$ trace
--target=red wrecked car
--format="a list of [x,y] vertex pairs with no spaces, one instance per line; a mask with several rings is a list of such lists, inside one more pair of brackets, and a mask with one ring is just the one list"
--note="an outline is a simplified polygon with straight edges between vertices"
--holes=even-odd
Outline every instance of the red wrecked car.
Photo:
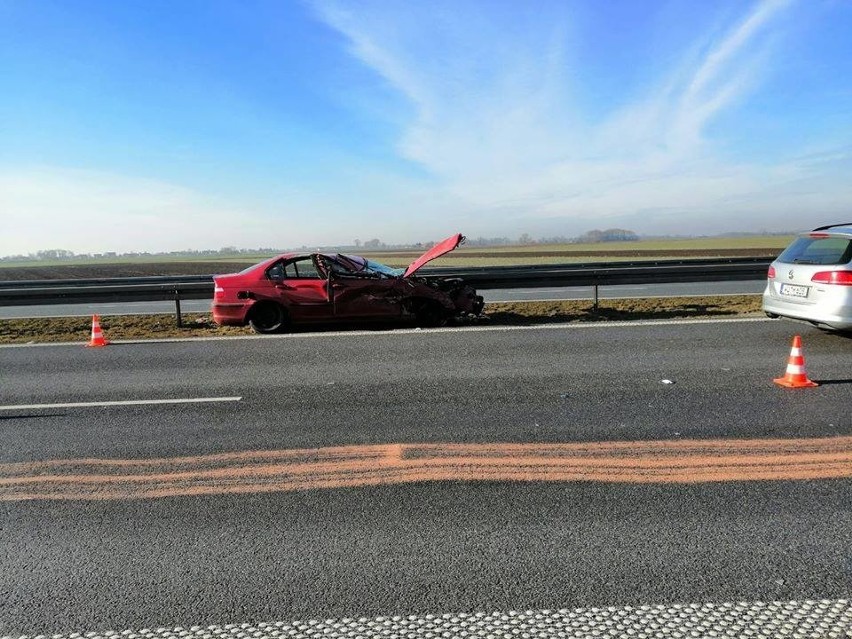
[[359,256],[324,253],[286,253],[259,263],[238,273],[214,276],[215,287],[212,308],[213,319],[217,324],[242,326],[248,323],[257,333],[271,333],[285,330],[292,325],[318,323],[386,320],[391,321],[413,320],[422,326],[438,326],[453,318],[481,314],[484,299],[459,278],[419,278],[413,276],[425,264],[455,249],[465,238],[458,233],[437,244],[415,261],[406,269],[395,269]]

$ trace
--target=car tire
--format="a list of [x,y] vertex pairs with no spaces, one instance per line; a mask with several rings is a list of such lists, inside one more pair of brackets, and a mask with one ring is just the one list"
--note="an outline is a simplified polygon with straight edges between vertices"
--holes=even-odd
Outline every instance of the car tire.
[[447,312],[441,304],[431,300],[423,300],[417,307],[415,313],[415,318],[417,326],[423,328],[430,328],[444,326],[448,320]]
[[288,322],[286,311],[279,304],[271,302],[261,302],[253,306],[249,315],[249,325],[254,332],[262,334],[268,334],[281,332],[286,329]]

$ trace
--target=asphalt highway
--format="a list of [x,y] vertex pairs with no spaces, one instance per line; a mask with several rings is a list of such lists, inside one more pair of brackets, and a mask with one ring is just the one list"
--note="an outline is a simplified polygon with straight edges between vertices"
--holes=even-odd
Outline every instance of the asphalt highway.
[[[115,344],[99,350],[67,345],[0,347],[0,636],[295,620],[743,601],[843,600],[852,596],[852,339],[781,321],[726,320],[632,324],[349,332],[199,341]],[[771,383],[784,372],[793,335],[802,334],[807,371],[819,388],[790,390]]]
[[[666,284],[626,285],[599,287],[599,297],[603,299],[686,296],[760,294],[765,287],[766,279],[754,281],[674,283]],[[155,302],[128,302],[24,306],[0,306],[0,319],[32,318],[37,317],[88,316],[93,314],[110,315],[121,315],[175,313],[175,301]],[[560,287],[517,289],[492,289],[479,291],[487,302],[496,302],[593,299],[594,292],[592,287]],[[181,300],[181,312],[209,312],[211,300]]]

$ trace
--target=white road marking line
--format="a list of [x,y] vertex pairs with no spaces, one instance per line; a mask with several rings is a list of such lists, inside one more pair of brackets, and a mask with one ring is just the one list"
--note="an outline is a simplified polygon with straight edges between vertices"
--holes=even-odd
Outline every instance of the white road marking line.
[[[760,316],[756,317],[706,319],[640,320],[629,321],[583,322],[518,326],[469,326],[423,329],[361,330],[294,333],[275,335],[249,335],[202,337],[126,340],[110,340],[110,345],[132,345],[227,341],[254,340],[295,339],[331,337],[390,337],[437,333],[520,331],[551,330],[567,329],[634,328],[653,326],[707,324],[729,324],[779,321]],[[84,342],[67,342],[10,344],[0,344],[0,348],[24,348],[62,346],[83,346]],[[92,349],[101,352],[109,349]]]
[[[138,630],[108,631],[44,635],[56,639],[240,639],[247,637],[257,639],[298,637],[312,639],[395,637],[402,639],[429,637],[523,637],[546,638],[561,636],[574,638],[623,637],[665,638],[674,637],[718,637],[731,639],[755,635],[796,639],[808,637],[848,637],[852,622],[852,604],[846,599],[839,600],[706,603],[625,606],[601,608],[412,615],[400,614],[370,618],[315,619],[284,622],[260,622],[151,628]],[[8,636],[0,639],[30,639],[31,635]]]
[[46,409],[69,408],[107,407],[126,406],[157,405],[198,403],[231,402],[240,401],[243,397],[208,397],[206,398],[188,398],[166,399],[136,400],[61,403],[45,404],[10,405],[0,406],[0,411]]

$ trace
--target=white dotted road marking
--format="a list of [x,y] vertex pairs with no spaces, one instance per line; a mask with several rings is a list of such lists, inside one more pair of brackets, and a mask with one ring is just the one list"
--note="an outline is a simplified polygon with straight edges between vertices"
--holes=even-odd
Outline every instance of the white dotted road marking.
[[[735,638],[755,636],[798,639],[802,638],[852,638],[852,603],[847,599],[838,600],[771,602],[742,602],[595,608],[435,615],[406,615],[370,618],[349,618],[287,622],[253,623],[60,634],[49,635],[51,639],[212,639],[321,638],[325,639],[391,637],[402,639],[451,637],[608,638],[630,637],[637,639],[675,638]],[[34,639],[47,639],[43,634]],[[0,639],[17,639],[9,636]]]
[[0,406],[0,411],[73,408],[110,407],[156,405],[201,403],[230,402],[241,401],[242,397],[207,397],[205,398],[187,398],[165,399],[135,400],[114,401],[82,402],[39,404],[10,405]]

